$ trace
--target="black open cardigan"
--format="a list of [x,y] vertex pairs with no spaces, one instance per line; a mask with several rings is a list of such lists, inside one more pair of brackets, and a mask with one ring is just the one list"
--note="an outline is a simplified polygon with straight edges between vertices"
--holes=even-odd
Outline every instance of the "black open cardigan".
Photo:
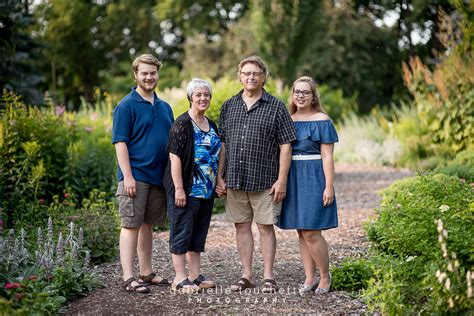
[[[188,197],[193,181],[193,175],[192,173],[194,165],[194,129],[191,117],[189,116],[188,112],[185,112],[176,119],[171,128],[169,134],[169,138],[167,148],[168,153],[172,153],[176,155],[181,159],[182,169],[183,186],[186,194]],[[171,174],[171,163],[169,160],[163,179],[163,184],[166,190],[170,194],[174,194],[175,189]],[[219,136],[217,126],[213,121],[206,117],[209,123]]]

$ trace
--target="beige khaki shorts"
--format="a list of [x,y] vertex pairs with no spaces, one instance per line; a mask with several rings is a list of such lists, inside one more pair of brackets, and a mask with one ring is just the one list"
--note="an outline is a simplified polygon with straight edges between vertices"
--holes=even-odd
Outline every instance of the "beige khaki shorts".
[[267,225],[271,225],[276,223],[281,211],[281,202],[277,204],[273,202],[273,195],[269,195],[270,189],[259,192],[248,192],[237,190],[233,190],[227,189],[227,194],[225,204],[226,214],[228,221],[235,223],[247,223],[253,220],[257,223]]
[[121,227],[132,228],[140,227],[143,223],[155,225],[164,226],[166,218],[166,194],[164,188],[138,181],[136,181],[136,195],[134,198],[130,198],[124,189],[123,181],[119,181],[116,194],[119,204],[119,210],[121,218]]

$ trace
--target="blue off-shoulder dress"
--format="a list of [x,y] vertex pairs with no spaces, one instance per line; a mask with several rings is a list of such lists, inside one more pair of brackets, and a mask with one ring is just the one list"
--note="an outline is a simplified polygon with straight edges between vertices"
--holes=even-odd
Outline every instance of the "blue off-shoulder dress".
[[[322,159],[316,160],[292,160],[288,178],[287,193],[282,205],[282,209],[277,226],[283,229],[296,229],[323,230],[337,227],[338,223],[336,199],[328,206],[323,207],[323,194],[325,187],[325,178],[323,168]],[[292,155],[313,155],[321,153],[320,148],[321,143],[328,144],[338,142],[338,136],[332,121],[328,120],[320,121],[294,121],[296,130],[296,139],[292,144]]]

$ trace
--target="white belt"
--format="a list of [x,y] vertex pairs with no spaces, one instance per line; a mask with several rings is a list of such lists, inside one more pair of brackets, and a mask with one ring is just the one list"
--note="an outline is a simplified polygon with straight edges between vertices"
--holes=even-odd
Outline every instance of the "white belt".
[[319,160],[321,159],[321,155],[319,154],[315,154],[313,155],[292,155],[292,160]]

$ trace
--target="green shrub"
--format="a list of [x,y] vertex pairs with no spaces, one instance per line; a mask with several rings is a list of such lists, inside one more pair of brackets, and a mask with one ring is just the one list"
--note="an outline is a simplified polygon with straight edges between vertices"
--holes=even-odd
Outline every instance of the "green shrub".
[[[458,228],[452,235],[453,248],[457,253],[462,253],[467,263],[474,264],[474,249],[468,245],[469,239],[464,235],[474,236],[474,228],[464,226],[466,213],[473,198],[470,186],[462,183],[457,178],[438,174],[434,175],[420,175],[400,180],[381,192],[382,197],[381,206],[377,211],[378,217],[376,221],[368,224],[367,230],[370,240],[383,252],[401,257],[414,256],[424,256],[431,258],[438,256],[436,228],[433,224],[434,220],[440,218],[449,225]],[[448,211],[442,211],[447,207]]]
[[100,101],[94,105],[83,105],[83,110],[78,113],[63,113],[58,115],[53,108],[41,110],[37,108],[28,107],[15,95],[5,94],[1,101],[6,105],[0,113],[0,208],[4,208],[4,218],[8,228],[14,227],[15,223],[29,225],[44,224],[48,217],[46,205],[50,203],[54,196],[61,196],[66,192],[74,196],[79,202],[88,196],[94,188],[108,193],[106,197],[110,200],[115,179],[114,174],[116,164],[114,148],[110,143],[111,123],[111,101]]
[[433,72],[423,65],[418,57],[411,59],[409,66],[404,65],[405,83],[414,97],[418,110],[421,124],[428,132],[432,143],[448,148],[451,153],[456,153],[473,145],[474,125],[474,65],[472,55],[468,54],[462,55],[455,49]]
[[436,173],[440,173],[458,177],[464,179],[470,183],[474,182],[474,149],[466,149],[466,150],[459,152],[454,159],[446,162],[445,165],[439,166],[433,171]]
[[471,186],[456,178],[441,174],[423,174],[413,177],[399,180],[383,191],[381,206],[377,211],[378,217],[366,226],[367,232],[372,245],[372,256],[368,259],[374,268],[374,273],[362,295],[371,311],[379,310],[384,314],[400,314],[424,311],[435,313],[456,313],[465,312],[474,308],[473,301],[468,297],[469,277],[474,264],[474,226],[470,223],[474,222],[474,200]]
[[334,289],[338,290],[342,290],[352,292],[358,291],[367,287],[368,280],[370,279],[373,273],[371,265],[367,259],[360,259],[348,258],[343,261],[340,266],[337,267],[332,270],[333,285]]

